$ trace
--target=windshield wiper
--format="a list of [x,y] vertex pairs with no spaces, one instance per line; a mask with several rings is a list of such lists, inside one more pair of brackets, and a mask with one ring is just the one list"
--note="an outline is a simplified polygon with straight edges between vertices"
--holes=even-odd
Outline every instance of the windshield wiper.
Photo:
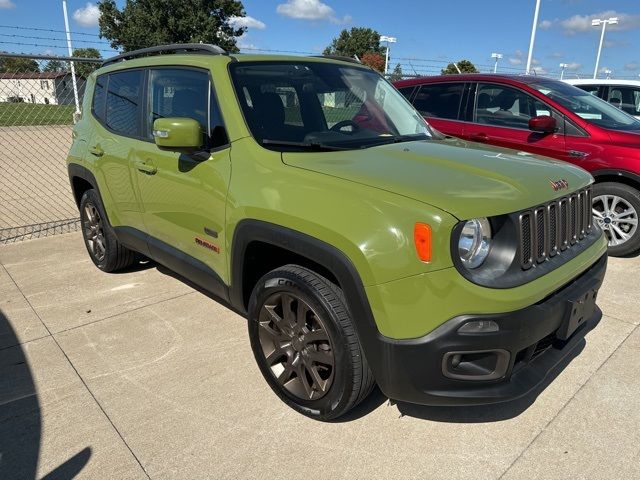
[[295,147],[318,151],[336,151],[349,150],[352,148],[348,148],[330,145],[318,142],[305,142],[287,141],[281,140],[263,139],[261,143],[267,146],[274,146]]
[[408,134],[404,135],[393,135],[377,137],[373,142],[362,145],[361,148],[365,148],[382,145],[395,143],[399,143],[403,142],[425,140],[434,138],[426,134]]

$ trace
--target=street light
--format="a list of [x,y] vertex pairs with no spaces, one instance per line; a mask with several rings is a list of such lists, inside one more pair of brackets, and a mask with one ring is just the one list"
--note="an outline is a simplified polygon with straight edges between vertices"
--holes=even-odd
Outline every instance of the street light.
[[560,81],[561,80],[563,80],[564,72],[567,67],[568,69],[569,64],[565,63],[560,63],[559,66],[561,69]]
[[528,55],[526,69],[527,76],[530,72],[532,60],[533,51],[535,40],[536,32],[538,21],[541,0],[536,0],[536,4],[533,23],[531,35]]
[[384,35],[379,37],[381,42],[386,42],[387,46],[386,48],[385,61],[385,68],[384,70],[385,76],[388,72],[388,66],[389,58],[390,44],[392,43],[396,43],[397,41],[396,37],[384,36]]
[[600,41],[594,70],[593,79],[596,79],[599,65],[605,32],[607,25],[615,25],[619,23],[619,19],[617,17],[613,17],[608,19],[596,19],[592,20],[592,26],[598,26],[602,25],[602,29]]
[[612,70],[609,69],[605,69],[604,74],[605,72],[606,78],[606,79],[610,79],[611,78]]
[[503,58],[503,54],[499,53],[492,53],[491,56],[491,58],[495,59],[494,72],[494,74],[497,73],[498,61]]

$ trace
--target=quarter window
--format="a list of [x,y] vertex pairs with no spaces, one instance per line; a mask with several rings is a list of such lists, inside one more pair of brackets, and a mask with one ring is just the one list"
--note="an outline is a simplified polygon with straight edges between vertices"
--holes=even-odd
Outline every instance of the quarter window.
[[457,120],[459,115],[460,105],[463,94],[464,83],[437,83],[439,84],[422,85],[413,102],[414,106],[423,116],[447,119]]
[[140,137],[140,121],[139,123],[141,105],[140,104],[142,70],[134,70],[115,73],[109,75],[108,89],[106,105],[106,125],[115,132],[127,136]]
[[102,75],[97,78],[96,83],[94,89],[92,101],[92,110],[93,114],[99,121],[104,122],[105,118],[105,102],[106,84],[107,76]]

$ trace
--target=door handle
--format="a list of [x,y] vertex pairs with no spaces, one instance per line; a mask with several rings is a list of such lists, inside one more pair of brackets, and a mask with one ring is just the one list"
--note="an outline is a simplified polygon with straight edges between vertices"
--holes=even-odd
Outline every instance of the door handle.
[[470,138],[472,141],[481,142],[488,142],[489,138],[487,134],[483,133],[478,133],[476,134],[470,134]]
[[149,164],[143,161],[135,161],[135,166],[138,170],[147,174],[152,175],[156,173],[157,172],[157,168],[155,165]]
[[569,156],[575,158],[584,158],[588,156],[589,154],[585,152],[574,150],[569,150],[568,153]]
[[89,148],[89,152],[93,155],[97,157],[99,157],[103,156],[105,152],[99,147],[98,146],[94,146]]

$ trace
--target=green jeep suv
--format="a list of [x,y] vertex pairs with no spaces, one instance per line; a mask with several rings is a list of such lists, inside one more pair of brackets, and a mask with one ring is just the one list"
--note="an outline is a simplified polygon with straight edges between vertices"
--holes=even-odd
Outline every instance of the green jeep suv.
[[488,147],[447,138],[436,132],[382,76],[350,59],[285,56],[230,55],[213,45],[187,44],[155,47],[110,58],[88,79],[81,118],[75,127],[67,166],[88,252],[96,266],[106,272],[126,268],[142,255],[170,268],[247,318],[252,351],[269,386],[287,405],[312,418],[330,420],[342,415],[364,399],[376,384],[389,399],[429,405],[461,405],[491,403],[516,398],[534,389],[568,355],[602,316],[594,301],[605,272],[607,241],[591,216],[592,176],[576,166],[520,152]]

